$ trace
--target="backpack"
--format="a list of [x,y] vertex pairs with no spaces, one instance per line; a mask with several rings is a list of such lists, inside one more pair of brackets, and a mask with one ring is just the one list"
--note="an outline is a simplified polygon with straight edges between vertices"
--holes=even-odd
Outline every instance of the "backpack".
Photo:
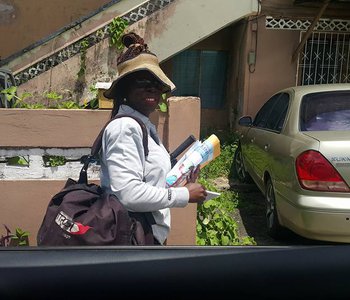
[[154,245],[154,239],[151,225],[156,223],[151,212],[142,213],[128,212],[116,196],[112,194],[104,193],[101,187],[93,183],[88,183],[87,176],[87,170],[90,164],[96,157],[102,145],[102,138],[104,130],[109,123],[117,118],[126,117],[130,117],[134,119],[140,124],[143,134],[143,142],[145,158],[148,154],[148,135],[147,130],[143,122],[138,118],[127,115],[118,115],[108,122],[101,131],[95,141],[91,149],[91,154],[86,159],[80,173],[78,182],[68,177],[67,182],[62,190],[52,197],[49,203],[43,220],[38,232],[37,239],[38,246],[61,246],[100,245]]

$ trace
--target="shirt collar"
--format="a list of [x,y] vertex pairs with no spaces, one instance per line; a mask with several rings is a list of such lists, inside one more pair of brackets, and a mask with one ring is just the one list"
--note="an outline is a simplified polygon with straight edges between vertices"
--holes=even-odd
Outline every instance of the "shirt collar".
[[150,127],[154,127],[155,126],[151,123],[150,119],[136,110],[127,105],[123,104],[119,107],[118,115],[123,114],[129,115],[132,116],[139,118],[146,126],[146,127],[150,132]]

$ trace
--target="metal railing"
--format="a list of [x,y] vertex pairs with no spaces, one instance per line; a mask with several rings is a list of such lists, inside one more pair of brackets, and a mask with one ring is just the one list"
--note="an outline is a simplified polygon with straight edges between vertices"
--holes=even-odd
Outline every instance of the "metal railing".
[[2,69],[0,68],[0,108],[7,108],[12,106],[11,100],[9,101],[4,93],[1,93],[1,90],[2,91],[12,86],[16,86],[15,79],[11,71],[10,71],[6,69]]

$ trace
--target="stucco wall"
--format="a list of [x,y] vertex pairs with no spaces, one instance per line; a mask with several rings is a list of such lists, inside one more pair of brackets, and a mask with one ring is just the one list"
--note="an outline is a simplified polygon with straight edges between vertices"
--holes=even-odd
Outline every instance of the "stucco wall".
[[[295,5],[295,0],[261,0],[262,8],[262,14],[288,18],[307,18],[312,19],[316,16],[322,5],[322,1],[305,1],[299,5]],[[350,19],[350,8],[349,4],[345,1],[331,1],[323,15],[324,18],[346,19]]]
[[232,60],[231,70],[229,74],[228,88],[229,106],[229,114],[230,128],[236,127],[235,126],[239,117],[243,114],[242,109],[243,109],[245,86],[245,74],[247,61],[246,57],[247,49],[247,31],[249,28],[249,24],[248,20],[243,20],[233,26],[231,36],[231,45],[232,43],[231,52],[231,62]]
[[[254,50],[256,54],[256,63],[254,68],[249,71],[248,64],[246,64],[245,75],[245,96],[242,110],[242,114],[246,114],[254,116],[258,110],[262,105],[271,95],[279,90],[287,87],[296,85],[297,61],[293,62],[291,60],[293,52],[299,44],[299,31],[265,29],[265,17],[258,18],[258,29],[257,34],[248,29],[247,49],[246,58],[247,59],[249,51]],[[257,38],[257,44],[255,44],[255,38]]]
[[0,35],[2,39],[0,50],[0,57],[4,58],[28,46],[49,35],[63,27],[92,12],[110,1],[111,0],[62,0],[58,1],[36,0],[2,0],[0,3]]
[[[0,109],[0,119],[1,125],[0,140],[3,141],[0,150],[0,158],[9,155],[36,155],[35,151],[54,151],[53,147],[61,147],[55,151],[65,151],[69,153],[76,151],[88,151],[97,134],[108,118],[110,111],[57,110],[32,110]],[[16,167],[6,166],[4,162],[0,161],[0,224],[5,224],[13,230],[17,227],[30,232],[30,245],[36,245],[36,235],[43,218],[48,203],[52,196],[61,190],[68,176],[77,179],[81,167],[57,166],[40,173],[44,167],[35,161],[34,166],[26,167]],[[168,114],[164,119],[164,114],[155,113],[150,117],[156,125],[164,144],[169,146],[170,151],[175,149],[181,142],[191,134],[198,138],[200,123],[200,103],[198,98],[177,98],[169,99],[169,107]],[[194,245],[196,233],[196,204],[189,204],[186,208],[172,209],[172,229],[168,241],[168,245]],[[92,176],[93,182],[98,182],[98,176]],[[34,172],[29,172],[22,168],[32,168]],[[0,227],[0,235],[5,233],[4,228]],[[91,170],[96,174],[97,170]]]

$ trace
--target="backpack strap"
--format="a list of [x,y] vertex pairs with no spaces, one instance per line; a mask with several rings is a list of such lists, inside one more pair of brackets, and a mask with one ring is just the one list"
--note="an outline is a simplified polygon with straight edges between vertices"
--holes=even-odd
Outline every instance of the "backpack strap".
[[120,114],[122,115],[116,115],[113,119],[109,120],[101,130],[94,142],[93,145],[91,149],[91,154],[87,157],[81,170],[79,178],[78,183],[86,183],[87,185],[87,170],[89,166],[90,163],[95,159],[96,159],[99,152],[102,146],[102,138],[105,130],[109,123],[119,118],[125,117],[129,117],[133,119],[138,122],[141,127],[143,135],[142,141],[144,149],[144,153],[145,157],[147,157],[149,152],[148,147],[148,132],[146,127],[144,123],[139,118],[132,116],[124,114]]
[[91,151],[91,155],[92,157],[96,157],[102,146],[102,137],[106,127],[110,124],[109,123],[119,118],[125,117],[129,117],[133,119],[138,122],[141,127],[143,134],[143,144],[145,157],[149,156],[148,155],[148,132],[146,127],[144,123],[139,118],[132,116],[124,114],[120,114],[122,115],[117,115],[112,119],[107,122],[100,132],[92,146]]

